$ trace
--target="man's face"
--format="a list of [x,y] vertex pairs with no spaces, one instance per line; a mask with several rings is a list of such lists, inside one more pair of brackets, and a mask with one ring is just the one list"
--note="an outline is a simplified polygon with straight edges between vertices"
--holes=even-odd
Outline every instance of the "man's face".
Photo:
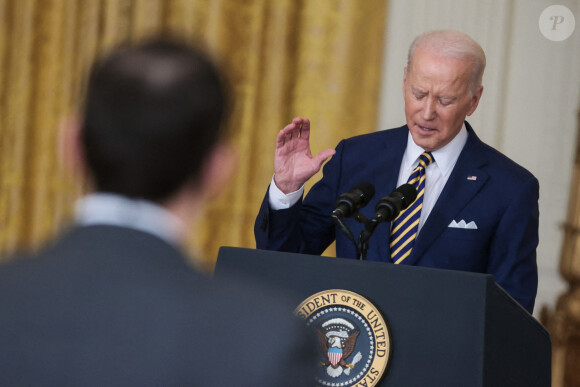
[[403,83],[406,121],[415,143],[427,151],[435,151],[449,143],[459,132],[466,117],[472,114],[477,106],[483,90],[482,85],[473,95],[469,89],[472,71],[472,61],[440,56],[420,46],[415,49],[410,69],[405,68],[404,82]]

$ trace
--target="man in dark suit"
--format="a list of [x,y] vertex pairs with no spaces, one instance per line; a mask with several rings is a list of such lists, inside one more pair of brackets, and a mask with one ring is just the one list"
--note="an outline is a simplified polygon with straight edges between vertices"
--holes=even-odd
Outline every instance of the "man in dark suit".
[[183,43],[159,39],[116,50],[92,67],[83,114],[78,125],[73,124],[65,142],[69,161],[75,161],[95,188],[95,193],[85,197],[77,204],[75,224],[36,255],[13,260],[0,268],[0,385],[111,386],[155,385],[208,386],[292,386],[309,384],[315,351],[300,322],[292,317],[292,305],[240,280],[211,280],[190,267],[180,246],[186,231],[206,200],[222,186],[232,168],[231,150],[224,141],[223,124],[227,108],[224,84],[216,68],[201,52]]
[[[256,221],[255,234],[258,248],[320,254],[336,239],[337,256],[351,258],[356,256],[354,244],[336,228],[330,217],[337,197],[363,181],[372,182],[377,190],[375,196],[361,213],[370,219],[375,211],[375,204],[409,179],[419,190],[418,199],[392,223],[380,223],[369,241],[368,260],[493,274],[497,282],[528,311],[532,313],[537,289],[536,249],[538,242],[538,181],[532,174],[497,151],[481,142],[465,119],[477,108],[483,89],[481,82],[485,65],[485,56],[480,46],[468,36],[456,31],[434,31],[420,36],[411,44],[403,85],[407,126],[342,140],[335,150],[326,149],[313,158],[309,148],[310,122],[306,119],[296,118],[278,134],[275,159],[275,174]],[[302,202],[303,184],[319,170],[323,162],[334,155],[324,168],[324,175]],[[356,236],[364,227],[352,219],[346,219],[345,223]]]

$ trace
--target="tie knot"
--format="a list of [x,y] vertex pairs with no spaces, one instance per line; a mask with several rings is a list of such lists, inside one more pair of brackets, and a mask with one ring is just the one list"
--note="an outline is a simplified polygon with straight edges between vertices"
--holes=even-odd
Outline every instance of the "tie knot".
[[427,168],[427,166],[431,164],[434,160],[433,156],[432,156],[431,152],[424,152],[420,155],[419,159],[419,163],[424,167],[422,168]]

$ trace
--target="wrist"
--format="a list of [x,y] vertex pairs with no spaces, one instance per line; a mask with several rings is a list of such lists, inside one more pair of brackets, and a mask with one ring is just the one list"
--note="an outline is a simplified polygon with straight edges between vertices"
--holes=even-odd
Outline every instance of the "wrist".
[[303,182],[297,182],[287,181],[283,179],[278,179],[275,173],[273,181],[276,187],[283,193],[287,195],[288,194],[298,191],[304,184]]

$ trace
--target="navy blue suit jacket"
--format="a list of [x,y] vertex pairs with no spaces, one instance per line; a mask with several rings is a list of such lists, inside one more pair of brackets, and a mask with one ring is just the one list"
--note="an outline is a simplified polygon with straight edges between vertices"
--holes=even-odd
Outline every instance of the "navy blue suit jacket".
[[[468,139],[442,192],[419,234],[411,254],[404,264],[493,274],[497,282],[528,311],[532,312],[537,289],[536,249],[538,242],[538,209],[539,183],[532,174],[480,140],[467,122]],[[314,254],[320,254],[336,239],[337,257],[356,258],[355,247],[334,225],[330,217],[337,197],[364,180],[374,184],[376,192],[369,204],[360,211],[369,218],[373,216],[377,201],[395,190],[408,136],[407,125],[396,129],[376,132],[351,138],[340,142],[332,159],[324,166],[322,179],[314,185],[304,200],[285,210],[272,211],[269,207],[267,194],[256,220],[255,229],[257,248]],[[390,262],[389,235],[391,223],[381,223],[369,241],[368,260]],[[477,229],[464,229],[447,227],[453,221],[476,222]],[[364,226],[349,218],[346,223],[356,237]]]
[[306,385],[312,380],[315,345],[307,339],[303,324],[292,317],[293,303],[287,305],[283,298],[273,297],[270,289],[264,290],[230,278],[224,283],[211,280],[188,265],[183,254],[178,249],[155,236],[127,228],[112,226],[87,226],[72,229],[36,256],[21,258],[0,267],[0,386],[287,386]]

